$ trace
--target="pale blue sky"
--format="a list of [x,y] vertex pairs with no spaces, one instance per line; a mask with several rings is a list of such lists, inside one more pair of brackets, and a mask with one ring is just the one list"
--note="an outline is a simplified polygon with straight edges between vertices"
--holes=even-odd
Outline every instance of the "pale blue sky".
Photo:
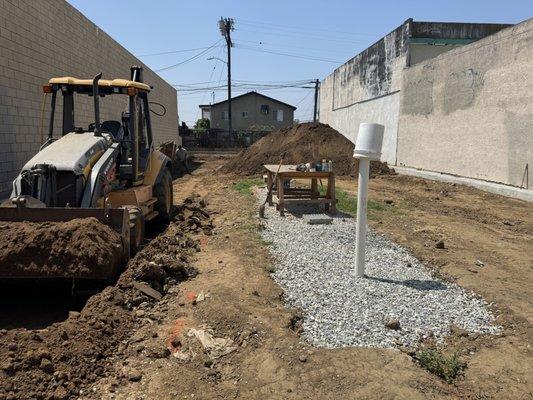
[[[317,78],[322,79],[337,67],[409,18],[420,21],[517,23],[533,16],[533,0],[457,0],[423,1],[405,0],[401,1],[281,0],[260,1],[254,0],[204,0],[198,1],[144,0],[67,0],[75,7],[150,67],[155,70],[179,63],[195,56],[222,39],[216,23],[221,16],[235,18],[233,38],[236,45],[232,52],[232,73],[235,80],[274,84],[284,81],[297,81]],[[209,56],[225,59],[225,50],[220,43],[193,60],[182,65],[160,72],[161,76],[172,84],[206,87],[226,85],[225,65],[217,60],[208,61]],[[311,89],[284,88],[257,91],[297,106],[295,117],[301,120],[311,119],[313,94]],[[211,91],[178,93],[179,117],[190,125],[200,116],[198,105],[212,101]],[[220,101],[226,98],[226,89],[215,91],[215,100]],[[234,88],[234,96],[250,90]],[[168,53],[160,55],[142,56],[155,53]]]

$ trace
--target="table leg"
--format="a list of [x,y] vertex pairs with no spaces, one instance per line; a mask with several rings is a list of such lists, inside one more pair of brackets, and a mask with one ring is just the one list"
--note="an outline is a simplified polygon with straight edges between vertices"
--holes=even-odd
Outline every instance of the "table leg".
[[317,180],[316,178],[312,178],[311,181],[311,197],[312,199],[316,199],[318,197],[317,186]]
[[335,186],[335,178],[334,174],[330,174],[328,178],[328,190],[330,195],[331,205],[330,209],[330,213],[334,215],[336,214],[336,198],[335,191],[336,193]]
[[[267,173],[267,190],[270,189],[273,184],[273,179],[272,174],[269,170]],[[271,206],[273,205],[272,198],[272,191],[269,191],[267,195],[267,201],[269,206]]]
[[[327,186],[325,194],[325,198],[328,199],[332,198],[331,197],[331,188],[329,178],[328,176]],[[325,212],[329,212],[330,208],[330,203],[324,203]]]
[[277,181],[278,191],[278,204],[279,208],[280,216],[284,216],[284,187],[283,178],[278,175]]

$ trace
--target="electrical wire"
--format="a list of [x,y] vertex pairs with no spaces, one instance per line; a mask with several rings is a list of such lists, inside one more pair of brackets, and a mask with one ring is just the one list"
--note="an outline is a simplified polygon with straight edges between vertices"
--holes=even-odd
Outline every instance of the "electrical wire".
[[204,55],[217,46],[221,41],[222,40],[219,40],[211,46],[201,52],[190,58],[175,64],[169,66],[153,70],[156,72],[161,72],[169,70],[185,64],[189,62],[193,61]]
[[344,61],[340,61],[322,58],[303,55],[299,54],[285,53],[278,52],[266,49],[259,48],[255,48],[250,46],[235,44],[235,47],[242,49],[251,51],[262,52],[276,55],[280,55],[289,57],[302,59],[315,61],[330,62],[328,63],[342,64]]
[[[210,80],[212,79],[217,66],[219,63],[221,61],[215,58],[215,63],[211,72],[209,79]],[[205,103],[205,97],[207,93],[208,92],[205,92],[202,97],[200,105]],[[198,111],[197,117],[201,117],[201,111],[199,108]],[[219,55],[221,55],[222,51],[223,50],[219,51]],[[222,49],[225,46],[221,46]]]
[[[314,86],[296,85],[274,85],[252,84],[246,84],[232,83],[232,88],[245,90],[245,89],[249,90],[251,89],[262,90],[285,89],[289,88],[298,89],[314,89]],[[228,85],[218,85],[216,86],[203,87],[191,88],[177,88],[178,91],[183,92],[191,93],[196,92],[215,91],[220,90],[226,90]]]
[[[287,84],[310,83],[314,83],[316,79],[312,78],[307,79],[295,80],[280,80],[258,81],[253,80],[233,79],[232,82],[253,83],[272,83]],[[172,86],[176,87],[193,86],[212,83],[216,82],[220,83],[220,79],[218,80],[212,80],[208,81],[198,82],[183,84],[172,84]]]
[[325,32],[355,36],[377,37],[380,36],[376,34],[364,33],[359,33],[343,31],[333,30],[321,28],[311,27],[304,27],[300,26],[286,25],[261,21],[255,21],[243,19],[239,19],[239,24],[254,26],[262,26],[263,28],[267,28],[263,26],[272,26],[280,28],[285,30],[308,31],[314,32],[318,31]]
[[150,101],[149,104],[149,105],[153,104],[157,105],[161,107],[163,111],[162,113],[158,113],[153,110],[150,107],[150,111],[154,114],[158,116],[163,116],[165,115],[167,111],[166,107],[162,104],[154,101]]
[[237,42],[242,42],[249,43],[262,46],[264,45],[271,46],[286,48],[293,48],[301,50],[316,51],[323,53],[326,52],[345,55],[349,53],[350,56],[353,52],[352,49],[348,49],[339,51],[339,50],[312,48],[308,47],[304,47],[297,45],[292,45],[272,43],[258,40],[247,40],[236,38]]
[[[164,55],[180,53],[193,51],[209,49],[211,47],[201,47],[197,48],[187,49],[176,50],[164,51],[166,52],[153,53],[137,55],[137,57],[141,58],[142,57],[146,57]],[[220,47],[225,47],[223,46],[217,46]]]
[[324,36],[300,35],[279,32],[259,31],[239,28],[235,31],[253,33],[262,35],[281,36],[297,38],[301,39],[316,40],[334,42],[346,43],[359,44],[364,43],[368,43],[368,41],[355,40],[351,40],[338,38],[333,38]]
[[310,91],[311,92],[309,92],[299,101],[294,105],[297,106],[301,104],[303,102],[309,97],[311,93],[314,93]]
[[306,79],[298,80],[278,81],[259,81],[241,80],[235,79],[234,82],[251,83],[259,83],[264,84],[262,83],[271,84],[277,83],[280,84],[297,84],[314,83],[316,79]]

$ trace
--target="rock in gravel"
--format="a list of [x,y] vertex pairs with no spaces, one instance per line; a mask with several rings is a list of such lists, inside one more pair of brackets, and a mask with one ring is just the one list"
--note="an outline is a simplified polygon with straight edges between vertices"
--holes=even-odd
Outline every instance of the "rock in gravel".
[[128,371],[127,377],[129,381],[136,382],[140,381],[142,378],[142,374],[139,370],[135,369],[132,369]]
[[443,240],[438,240],[435,244],[435,248],[440,249],[445,249],[445,244]]
[[391,319],[385,324],[386,328],[393,330],[399,330],[400,328],[400,321],[397,319]]
[[483,267],[485,265],[484,262],[478,259],[478,260],[475,261],[475,265],[479,267]]
[[307,362],[307,356],[305,355],[300,355],[299,357],[299,361],[303,363]]

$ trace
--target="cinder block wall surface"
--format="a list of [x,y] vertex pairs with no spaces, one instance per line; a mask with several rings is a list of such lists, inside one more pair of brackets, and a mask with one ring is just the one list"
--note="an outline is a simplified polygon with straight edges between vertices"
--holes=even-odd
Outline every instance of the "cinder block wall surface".
[[[401,90],[397,164],[403,166],[518,186],[522,185],[526,164],[532,171],[533,165],[533,18],[513,27],[506,29],[466,46],[448,52],[428,61],[423,62],[405,70]],[[533,173],[529,172],[529,188],[533,188]]]
[[[103,79],[128,78],[130,65],[143,65],[139,60],[64,0],[0,0],[0,199],[8,196],[11,190],[11,183],[27,160],[37,152],[42,140],[40,133],[41,109],[43,96],[41,87],[52,77],[60,76],[91,77],[103,71]],[[167,108],[166,116],[161,117],[151,114],[156,144],[169,140],[178,140],[177,91],[151,70],[144,67],[144,81],[154,87],[149,100],[161,103]],[[127,101],[125,96],[109,96],[101,101],[102,120],[119,119]],[[76,125],[86,127],[93,119],[92,98],[79,98],[76,107]],[[50,98],[48,97],[44,111],[44,136],[47,132]],[[55,125],[57,135],[62,124],[58,115]],[[160,107],[153,105],[154,111],[160,112]]]

